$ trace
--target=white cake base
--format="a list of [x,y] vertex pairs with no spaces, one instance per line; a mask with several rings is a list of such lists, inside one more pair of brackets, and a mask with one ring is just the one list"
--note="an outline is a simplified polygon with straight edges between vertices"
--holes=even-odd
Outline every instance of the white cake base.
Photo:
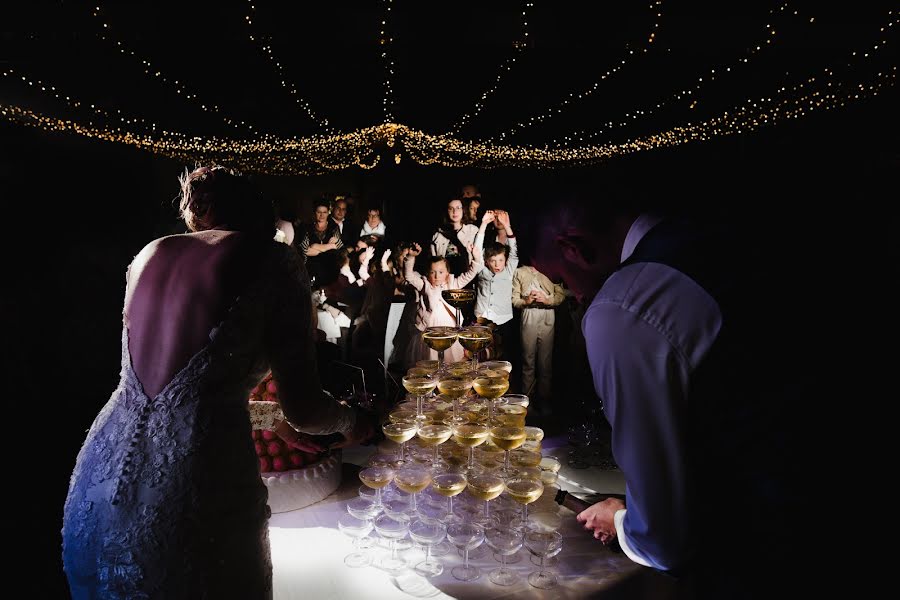
[[339,487],[341,481],[342,465],[341,450],[332,450],[332,454],[316,464],[307,467],[279,472],[269,472],[261,473],[261,477],[268,490],[268,505],[273,513],[283,513],[306,507],[327,497]]

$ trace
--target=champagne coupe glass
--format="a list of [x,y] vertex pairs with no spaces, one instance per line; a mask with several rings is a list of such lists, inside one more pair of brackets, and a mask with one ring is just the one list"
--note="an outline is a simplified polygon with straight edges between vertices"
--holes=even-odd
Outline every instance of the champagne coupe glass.
[[466,359],[452,363],[446,364],[442,372],[450,375],[475,377],[476,373],[472,371],[471,364],[471,360]]
[[350,567],[357,568],[370,565],[372,561],[370,554],[366,551],[362,550],[361,540],[367,536],[373,529],[373,524],[371,520],[358,518],[350,514],[343,514],[338,519],[338,529],[344,534],[352,538],[355,551],[345,556],[344,563]]
[[522,504],[522,521],[527,527],[528,521],[528,505],[539,499],[543,493],[544,488],[543,484],[539,479],[535,479],[522,477],[514,477],[506,480],[506,490],[509,496],[516,502]]
[[513,571],[507,568],[507,558],[517,552],[524,544],[524,532],[521,528],[496,525],[485,529],[485,539],[488,545],[500,556],[501,566],[489,572],[489,579],[496,584],[506,586],[512,585],[519,580],[519,576]]
[[446,536],[446,526],[437,519],[424,517],[412,521],[409,526],[409,533],[412,540],[419,544],[424,545],[426,550],[425,560],[419,563],[414,566],[414,571],[419,574],[425,577],[440,575],[443,571],[443,565],[438,561],[431,560],[432,552],[432,547],[440,542]]
[[490,429],[486,426],[472,423],[463,423],[455,426],[453,432],[453,438],[459,444],[468,448],[468,453],[467,472],[472,473],[477,469],[474,460],[474,448],[486,441],[490,433]]
[[498,406],[495,416],[493,420],[493,424],[498,426],[503,425],[524,428],[527,413],[527,409],[520,405],[510,404],[506,403]]
[[493,427],[492,426],[490,435],[491,441],[498,447],[504,450],[504,465],[502,471],[505,476],[509,476],[511,473],[509,461],[509,455],[510,451],[522,445],[525,441],[525,431],[523,427],[508,426],[502,425]]
[[463,320],[462,308],[475,302],[475,291],[470,289],[461,288],[459,289],[442,290],[442,296],[443,300],[456,309],[456,321],[457,325],[462,326]]
[[451,347],[457,339],[457,333],[456,328],[443,326],[435,326],[426,328],[422,335],[422,340],[428,347],[437,352],[438,356],[437,363],[437,372],[442,371],[444,366],[444,352]]
[[480,473],[468,477],[468,485],[467,489],[470,494],[484,502],[483,516],[478,521],[489,525],[492,521],[490,514],[489,502],[499,496],[504,490],[504,479],[499,475],[488,473]]
[[429,359],[423,359],[416,362],[414,368],[422,369],[428,374],[433,376],[434,374],[438,372],[441,366],[439,360]]
[[413,366],[415,367],[410,367],[407,371],[407,376],[432,376],[436,371],[432,369],[425,367]]
[[417,434],[420,440],[423,445],[433,447],[433,457],[431,462],[433,468],[438,468],[443,464],[440,459],[438,446],[450,439],[452,432],[452,428],[444,424],[428,424],[419,428]]
[[531,426],[525,426],[526,440],[522,447],[533,451],[540,452],[542,451],[542,441],[545,435],[544,430],[539,427]]
[[460,415],[459,408],[460,399],[473,387],[473,378],[466,375],[457,375],[445,374],[438,379],[437,385],[438,389],[442,394],[451,398],[453,403],[453,415],[450,422],[457,423],[465,422],[465,419]]
[[459,333],[457,338],[461,345],[467,350],[472,353],[472,371],[478,371],[478,354],[493,343],[493,335],[489,327],[473,325],[462,329]]
[[432,489],[440,495],[447,497],[447,515],[441,520],[446,524],[463,521],[460,517],[454,514],[453,505],[453,498],[461,493],[467,486],[467,478],[463,473],[447,472],[434,475],[431,483]]
[[489,413],[488,418],[490,423],[494,416],[494,410],[495,404],[499,404],[504,401],[502,397],[505,392],[509,389],[509,382],[508,377],[480,375],[473,380],[473,387],[477,394],[488,401],[489,405]]
[[377,567],[389,572],[397,572],[403,569],[407,566],[407,561],[399,557],[396,542],[405,537],[408,531],[410,523],[408,519],[399,519],[387,514],[382,514],[375,519],[374,524],[375,530],[383,537],[389,540],[390,544],[391,553],[388,558],[382,558],[375,562]]
[[558,584],[557,576],[550,571],[544,571],[544,560],[559,553],[562,548],[562,535],[557,531],[526,530],[524,544],[528,551],[536,556],[540,557],[540,571],[532,572],[528,577],[528,581],[532,586],[542,589],[549,589]]
[[507,375],[511,374],[512,368],[512,363],[505,360],[489,360],[480,362],[478,368],[479,372],[490,371],[504,371]]
[[362,469],[359,473],[359,478],[366,486],[375,490],[375,503],[382,507],[382,489],[390,483],[393,479],[395,474],[392,468],[385,466],[372,466]]
[[399,422],[391,422],[387,423],[382,426],[383,432],[388,439],[399,444],[399,457],[395,464],[404,465],[407,461],[405,457],[405,451],[406,443],[415,436],[418,429],[416,422],[401,421]]
[[394,484],[401,490],[410,494],[410,506],[409,511],[411,518],[418,515],[417,498],[418,493],[428,487],[432,480],[432,475],[430,470],[425,468],[420,465],[407,465],[395,472]]
[[428,375],[408,375],[402,378],[402,382],[406,390],[410,393],[416,396],[416,420],[423,420],[423,408],[424,396],[432,392],[436,388],[437,381]]
[[555,456],[548,455],[542,457],[538,467],[541,469],[541,480],[545,487],[555,485],[558,479],[558,474],[561,467],[561,461]]
[[454,567],[451,571],[452,576],[457,579],[463,581],[471,581],[477,579],[481,575],[480,568],[469,566],[469,551],[474,549],[481,545],[484,540],[485,534],[482,526],[474,523],[469,523],[461,522],[448,525],[446,534],[449,541],[459,549],[464,552],[464,564],[459,566]]

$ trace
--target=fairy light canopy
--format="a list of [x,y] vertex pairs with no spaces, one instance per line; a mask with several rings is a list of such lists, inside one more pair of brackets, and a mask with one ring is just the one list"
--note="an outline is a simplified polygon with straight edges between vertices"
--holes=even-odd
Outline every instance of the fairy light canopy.
[[888,2],[835,6],[785,0],[749,3],[739,8],[714,3],[659,0],[611,3],[518,1],[453,3],[445,6],[396,0],[347,3],[279,3],[261,0],[223,3],[159,1],[126,3],[84,2],[18,7],[3,27],[16,49],[0,66],[0,118],[9,122],[126,145],[182,160],[216,160],[254,173],[311,174],[400,163],[491,168],[503,166],[549,168],[579,166],[728,135],[743,134],[847,107],[882,94],[896,83],[896,36],[900,12]]

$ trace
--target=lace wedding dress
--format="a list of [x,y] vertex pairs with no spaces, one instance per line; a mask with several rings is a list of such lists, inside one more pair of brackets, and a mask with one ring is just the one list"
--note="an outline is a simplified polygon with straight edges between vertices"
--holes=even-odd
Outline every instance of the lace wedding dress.
[[[268,371],[270,356],[288,356],[281,364],[309,361],[308,347],[297,340],[309,327],[300,294],[309,294],[309,287],[300,284],[301,263],[287,246],[278,243],[264,262],[258,281],[233,303],[227,316],[210,334],[210,340],[156,397],[147,397],[131,365],[127,326],[122,326],[121,381],[91,427],[77,459],[65,505],[63,529],[63,561],[73,598],[119,598],[131,600],[150,598],[269,598],[272,587],[267,521],[270,514],[253,444],[247,406],[249,393]],[[322,431],[341,430],[347,424],[332,420]]]

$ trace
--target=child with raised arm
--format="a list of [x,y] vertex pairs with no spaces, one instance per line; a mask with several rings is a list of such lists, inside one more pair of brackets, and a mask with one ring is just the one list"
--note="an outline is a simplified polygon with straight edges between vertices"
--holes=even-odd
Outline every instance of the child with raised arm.
[[[517,242],[511,226],[509,214],[501,210],[488,210],[482,218],[480,228],[475,240],[475,245],[484,257],[484,265],[478,272],[475,286],[477,294],[475,309],[477,319],[491,321],[495,326],[494,356],[498,359],[510,354],[509,347],[516,335],[513,325],[512,282],[518,263]],[[487,227],[492,221],[500,232],[505,234],[506,243],[492,242],[484,249],[484,240]]]
[[[457,322],[456,309],[448,304],[442,297],[442,290],[462,288],[475,278],[477,273],[483,266],[480,249],[472,247],[471,252],[472,259],[467,271],[458,276],[454,276],[449,272],[446,260],[442,257],[430,257],[430,264],[427,277],[423,277],[414,270],[415,257],[421,253],[422,247],[416,242],[409,250],[404,266],[405,279],[418,292],[417,301],[416,328],[420,333],[430,326],[447,326],[456,327],[462,325]],[[408,364],[413,364],[416,360],[437,358],[437,353],[426,346],[418,334],[409,345]],[[464,359],[464,352],[460,344],[455,344],[444,353],[445,362],[454,362]]]

